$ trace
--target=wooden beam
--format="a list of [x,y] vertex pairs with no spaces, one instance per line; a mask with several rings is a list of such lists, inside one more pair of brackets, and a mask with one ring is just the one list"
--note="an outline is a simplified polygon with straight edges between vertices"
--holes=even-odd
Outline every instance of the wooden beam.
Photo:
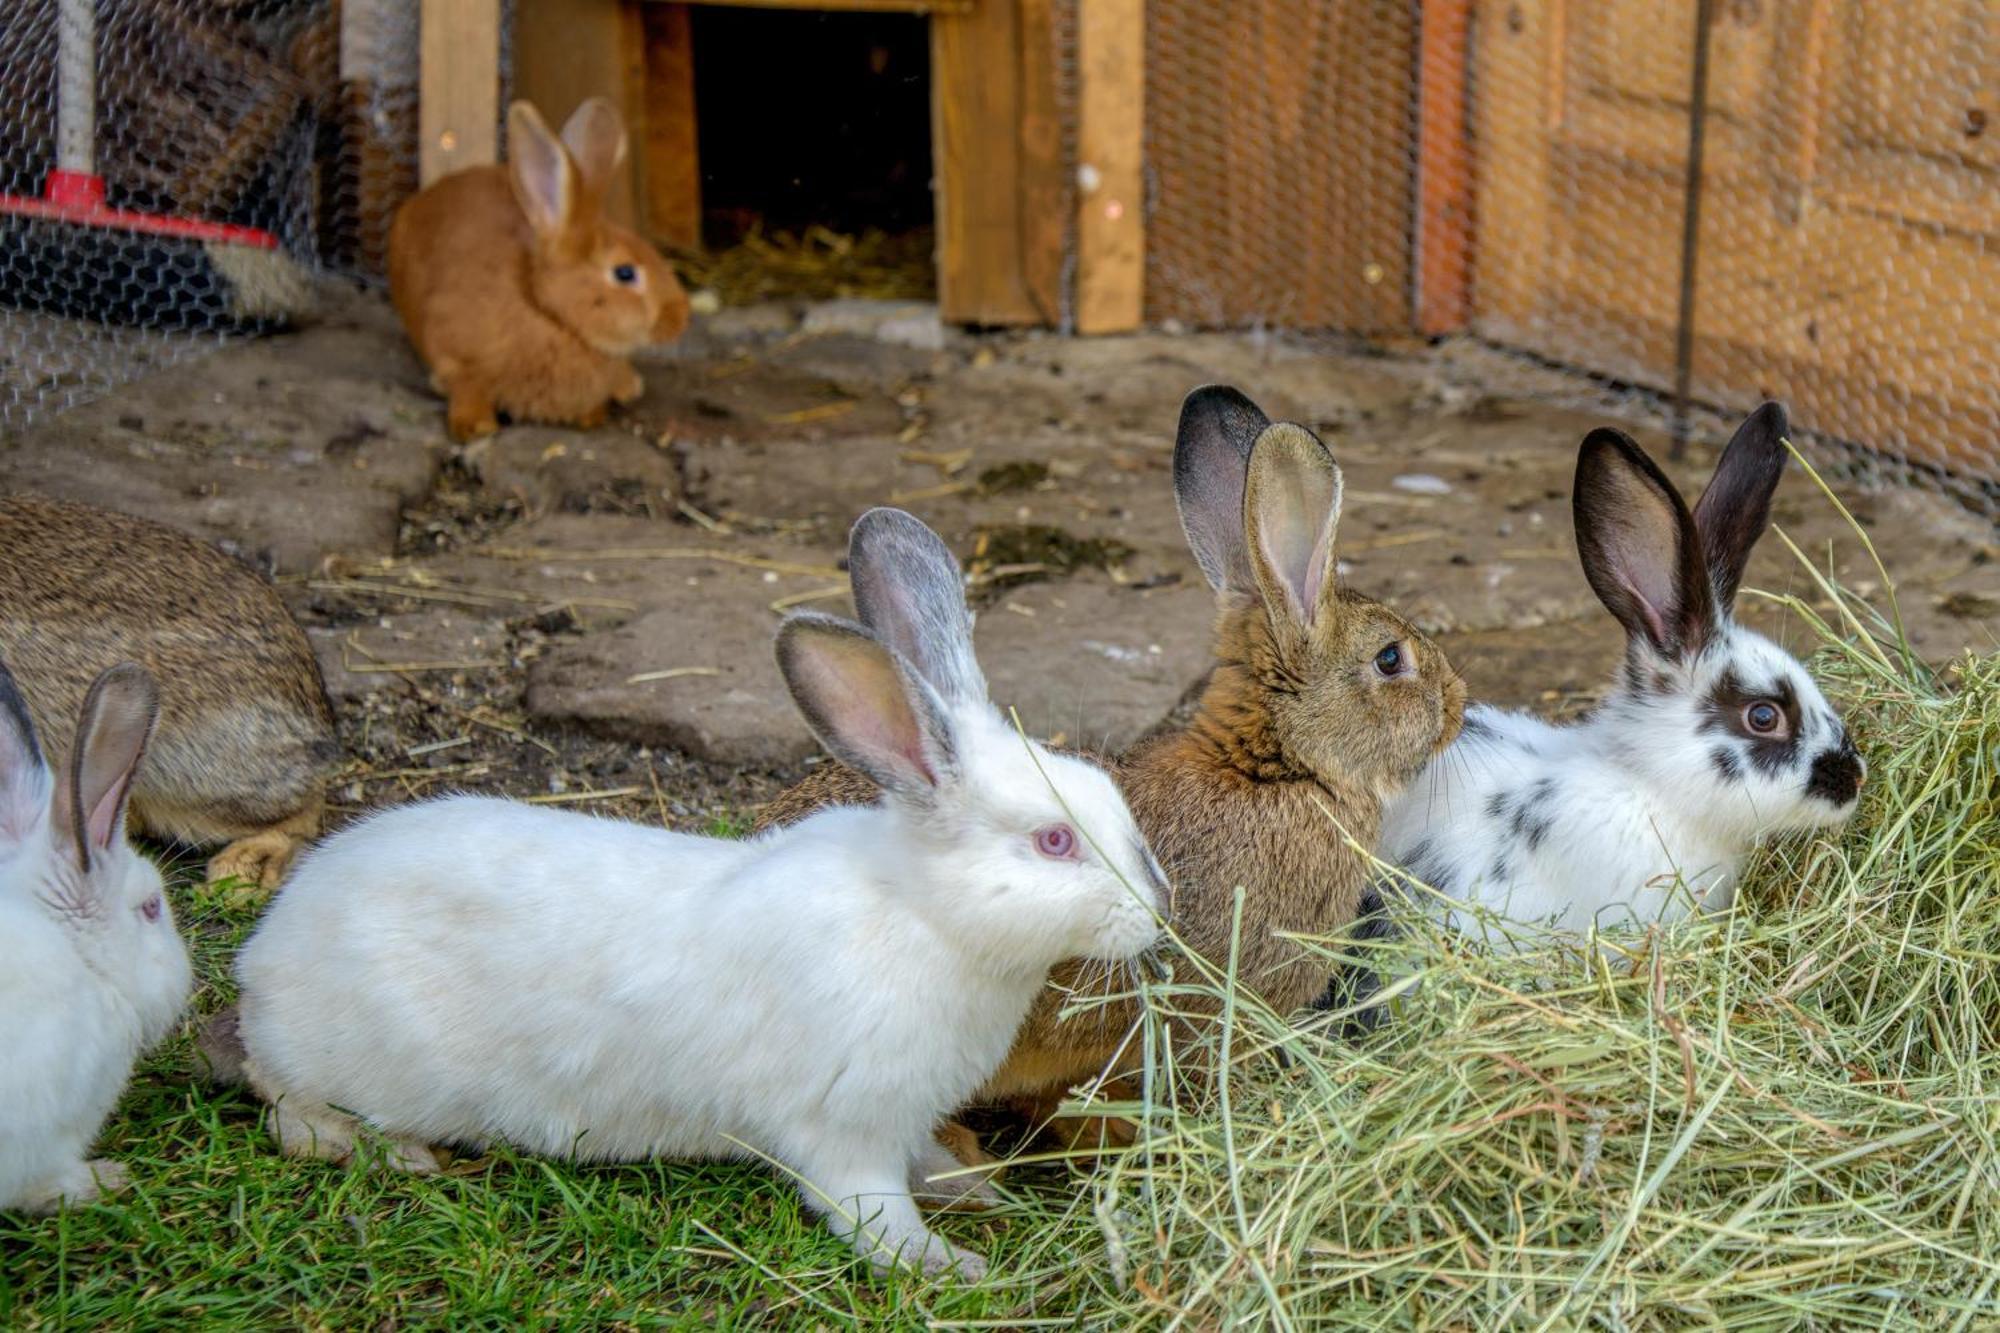
[[1085,334],[1125,332],[1137,328],[1143,316],[1145,237],[1143,178],[1145,73],[1144,0],[1078,0],[1078,172],[1077,257],[1075,304],[1077,332]]
[[1023,285],[1043,324],[1054,327],[1060,323],[1068,219],[1073,208],[1071,176],[1063,156],[1061,104],[1059,100],[1055,0],[1018,0],[1020,20],[1020,68],[1019,147],[1021,156],[1020,215],[1020,262]]
[[1428,0],[1420,6],[1419,73],[1419,198],[1416,326],[1424,334],[1442,334],[1464,329],[1471,317],[1474,200],[1472,160],[1466,112],[1471,0]]
[[420,184],[426,185],[456,170],[497,161],[499,116],[500,0],[422,0],[420,15],[419,138]]
[[679,3],[650,3],[642,6],[644,42],[644,131],[636,143],[644,229],[655,240],[676,248],[695,249],[700,247],[702,213],[690,6]]
[[1033,324],[1044,321],[1024,283],[1021,249],[1020,67],[1023,58],[1018,6],[1008,0],[989,0],[969,14],[937,14],[931,20],[934,179],[938,293],[941,316],[948,321],[981,325]]

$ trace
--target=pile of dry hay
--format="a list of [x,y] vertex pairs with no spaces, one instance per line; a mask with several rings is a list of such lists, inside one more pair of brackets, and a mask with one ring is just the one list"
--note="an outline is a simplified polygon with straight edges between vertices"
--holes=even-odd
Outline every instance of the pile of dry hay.
[[2000,1311],[2000,655],[1969,656],[1934,674],[1914,659],[1901,632],[1822,578],[1820,608],[1794,602],[1825,644],[1814,665],[1871,763],[1862,806],[1848,828],[1761,852],[1732,912],[1586,945],[1513,929],[1522,951],[1491,950],[1412,914],[1372,961],[1402,976],[1394,1020],[1359,1042],[1330,1022],[1302,1032],[1238,994],[1212,1036],[1231,1075],[1176,1112],[1157,1097],[1122,1109],[1149,1124],[1147,1141],[1099,1172],[1042,1257],[1072,1274],[1071,1306],[1116,1323],[1339,1327],[1990,1326]]

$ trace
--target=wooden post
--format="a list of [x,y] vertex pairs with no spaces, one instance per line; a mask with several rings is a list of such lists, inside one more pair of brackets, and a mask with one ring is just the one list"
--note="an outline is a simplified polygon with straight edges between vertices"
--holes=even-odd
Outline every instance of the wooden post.
[[1471,317],[1471,283],[1474,239],[1472,162],[1466,121],[1467,75],[1472,0],[1428,0],[1420,6],[1418,267],[1416,290],[1416,325],[1419,332],[1432,336],[1464,329]]
[[498,160],[500,24],[500,0],[422,0],[420,16],[419,184],[426,185],[453,171]]
[[702,213],[690,6],[680,3],[650,3],[642,6],[644,43],[644,131],[637,144],[644,225],[653,239],[684,250],[700,248]]
[[1085,334],[1125,332],[1137,328],[1143,318],[1145,235],[1143,185],[1143,143],[1145,87],[1144,0],[1078,0],[1078,196],[1075,310],[1077,332]]

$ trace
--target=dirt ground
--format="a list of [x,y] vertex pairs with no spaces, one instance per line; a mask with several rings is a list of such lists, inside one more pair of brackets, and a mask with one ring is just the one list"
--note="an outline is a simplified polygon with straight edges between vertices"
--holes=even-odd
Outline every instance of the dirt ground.
[[[935,526],[975,569],[979,651],[999,702],[1016,706],[1029,727],[1074,743],[1123,745],[1164,716],[1203,669],[1212,599],[1182,542],[1168,477],[1180,398],[1195,384],[1222,380],[1322,434],[1346,472],[1346,502],[1338,542],[1344,579],[1395,604],[1443,642],[1478,697],[1556,712],[1586,704],[1609,673],[1621,640],[1576,567],[1567,498],[1576,441],[1607,417],[1484,392],[1477,349],[1362,356],[1247,336],[1153,334],[1104,340],[942,331],[927,308],[851,302],[735,308],[705,320],[682,345],[647,362],[645,399],[596,432],[519,426],[464,452],[444,438],[442,409],[379,296],[342,294],[311,328],[232,346],[0,439],[0,484],[144,513],[219,542],[271,573],[316,645],[352,758],[334,793],[344,810],[450,789],[489,790],[691,827],[737,826],[815,753],[780,686],[769,638],[784,607],[848,608],[841,563],[847,524],[870,504],[903,504]],[[1928,490],[1839,484],[1896,579],[1912,639],[1933,660],[2000,643],[2000,554],[1992,524]],[[1806,478],[1794,472],[1778,496],[1776,524],[1855,588],[1880,592],[1866,554]],[[1751,585],[1783,592],[1810,587],[1797,561],[1772,536],[1752,563]],[[1693,496],[1727,425],[1714,420],[1679,477]],[[1804,633],[1746,597],[1750,617],[1795,643]],[[1622,423],[1664,458],[1664,434],[1644,417]]]

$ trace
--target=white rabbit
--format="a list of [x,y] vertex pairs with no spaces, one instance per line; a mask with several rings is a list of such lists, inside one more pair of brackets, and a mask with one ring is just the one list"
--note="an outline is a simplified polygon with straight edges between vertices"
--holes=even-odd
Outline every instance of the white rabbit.
[[1784,410],[1767,402],[1740,426],[1692,514],[1667,477],[1630,438],[1610,428],[1592,431],[1579,450],[1573,505],[1581,559],[1592,588],[1628,633],[1623,673],[1599,707],[1571,726],[1478,705],[1469,710],[1460,738],[1389,806],[1382,855],[1440,892],[1519,921],[1545,922],[1570,931],[1679,918],[1693,906],[1727,907],[1747,853],[1765,836],[1839,825],[1852,813],[1866,770],[1840,719],[1799,661],[1766,638],[1735,623],[1730,613],[1749,552],[1763,531],[1786,458]]
[[796,614],[779,628],[777,656],[796,703],[829,750],[882,785],[880,806],[835,809],[745,842],[705,838],[492,799],[460,797],[390,810],[335,835],[305,857],[238,959],[245,1077],[269,1101],[284,1152],[346,1159],[363,1122],[389,1139],[388,1163],[414,1172],[436,1169],[429,1144],[497,1141],[577,1160],[767,1157],[800,1176],[806,1200],[866,1257],[976,1275],[985,1263],[928,1232],[909,1193],[911,1180],[949,1163],[931,1133],[998,1065],[1053,963],[1070,956],[1130,959],[1155,941],[1165,886],[1114,784],[1098,767],[1026,743],[989,703],[972,653],[957,564],[942,542],[911,515],[878,508],[856,523],[853,546],[913,587],[949,583],[960,614],[924,624],[922,674],[862,627],[827,616]]
[[125,841],[124,819],[130,788],[158,713],[156,685],[143,668],[127,662],[102,672],[84,696],[66,770],[58,783],[41,756],[27,708],[5,666],[0,664],[0,1207],[42,1212],[122,1189],[126,1170],[116,1162],[85,1157],[130,1077],[136,1057],[168,1033],[192,990],[191,966],[164,895],[160,871]]

